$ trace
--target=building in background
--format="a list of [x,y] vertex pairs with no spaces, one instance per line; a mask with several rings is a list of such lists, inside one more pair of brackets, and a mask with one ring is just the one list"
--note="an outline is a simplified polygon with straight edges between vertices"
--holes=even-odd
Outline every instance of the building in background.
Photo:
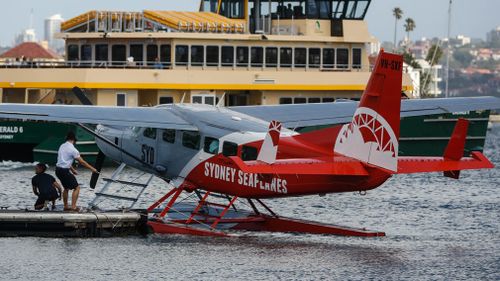
[[500,42],[500,26],[498,26],[498,27],[494,29],[487,33],[487,42],[489,43]]
[[16,45],[16,46],[26,42],[35,42],[37,41],[35,29],[31,28],[29,28],[24,30],[14,38],[14,45]]
[[424,59],[418,59],[416,60],[422,68],[420,73],[422,82],[420,86],[421,88],[421,95],[426,95],[436,97],[442,94],[442,92],[438,85],[442,80],[441,73],[442,65],[438,64],[432,66]]
[[45,19],[44,24],[44,40],[48,42],[48,47],[53,50],[57,52],[62,52],[64,48],[64,40],[55,38],[55,35],[61,31],[61,24],[64,20],[60,14],[56,14],[52,16]]
[[62,61],[62,57],[61,57],[49,49],[45,48],[41,44],[34,42],[24,42],[0,54],[0,62],[6,63],[9,66],[13,66],[34,67],[42,65],[40,64],[52,63]]

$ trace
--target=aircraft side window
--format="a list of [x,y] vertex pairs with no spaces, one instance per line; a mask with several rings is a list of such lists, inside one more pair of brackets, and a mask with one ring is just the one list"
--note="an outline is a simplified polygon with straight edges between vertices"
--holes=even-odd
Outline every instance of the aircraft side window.
[[238,146],[236,143],[225,141],[223,144],[223,152],[222,152],[224,156],[236,156],[237,154],[237,150]]
[[185,146],[185,147],[198,150],[200,147],[200,134],[197,132],[193,132],[185,131],[184,133],[183,131],[182,142],[183,146]]
[[243,146],[242,148],[241,159],[245,161],[256,160],[258,155],[258,151],[257,148],[250,146]]
[[217,154],[219,150],[219,140],[211,137],[205,137],[204,144],[204,151],[211,154]]
[[154,128],[146,128],[143,133],[143,136],[151,139],[156,139],[157,130]]
[[162,139],[166,142],[170,143],[174,143],[175,141],[176,131],[172,129],[167,129],[163,132],[162,137]]

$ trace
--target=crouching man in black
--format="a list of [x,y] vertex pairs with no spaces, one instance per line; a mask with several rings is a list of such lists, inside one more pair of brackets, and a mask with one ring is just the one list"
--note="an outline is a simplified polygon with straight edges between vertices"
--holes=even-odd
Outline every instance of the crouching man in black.
[[40,163],[35,166],[35,170],[36,174],[32,179],[32,183],[33,189],[34,194],[38,196],[38,198],[34,206],[36,210],[40,210],[46,207],[46,202],[51,200],[52,204],[52,210],[56,209],[55,208],[55,200],[59,198],[62,191],[61,187],[54,177],[50,175],[45,173],[47,168],[45,164]]

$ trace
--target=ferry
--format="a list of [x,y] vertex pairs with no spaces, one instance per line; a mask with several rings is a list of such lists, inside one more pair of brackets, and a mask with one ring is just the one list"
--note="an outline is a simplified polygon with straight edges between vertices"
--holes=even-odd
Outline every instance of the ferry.
[[[49,61],[33,61],[27,66],[2,61],[0,69],[0,101],[6,103],[80,103],[70,90],[75,86],[82,88],[93,104],[104,106],[152,106],[168,103],[201,103],[214,105],[235,106],[335,102],[359,99],[366,85],[371,69],[369,57],[371,46],[376,40],[369,32],[365,17],[372,0],[202,0],[197,12],[145,10],[141,11],[87,11],[62,23],[59,37],[65,40],[65,60]],[[489,112],[463,112],[445,115],[407,118],[402,121],[400,155],[438,155],[442,153],[457,117],[466,117],[472,121],[467,144],[468,150],[483,150]],[[54,162],[58,147],[67,129],[79,130],[81,147],[91,158],[98,152],[91,136],[71,125],[49,124],[6,120],[0,123],[0,128],[18,127],[17,132],[0,132],[0,144],[2,151],[14,151],[14,155],[2,153],[1,158],[8,158],[25,153],[27,158],[13,160]],[[402,97],[418,98],[409,74],[403,76]],[[298,130],[311,130],[316,128],[292,128]]]

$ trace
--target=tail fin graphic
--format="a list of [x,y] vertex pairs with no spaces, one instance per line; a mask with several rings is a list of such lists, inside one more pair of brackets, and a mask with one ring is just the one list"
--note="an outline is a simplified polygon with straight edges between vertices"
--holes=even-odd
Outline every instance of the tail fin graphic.
[[343,126],[338,135],[336,141],[334,148],[335,152],[393,171],[397,171],[398,145],[400,126],[400,115],[403,60],[402,56],[394,54],[386,53],[381,50],[374,68],[360,102],[351,122]]
[[273,164],[276,160],[277,150],[280,136],[281,128],[281,123],[277,121],[272,121],[269,126],[269,129],[262,144],[260,151],[258,155],[257,160],[270,164]]

